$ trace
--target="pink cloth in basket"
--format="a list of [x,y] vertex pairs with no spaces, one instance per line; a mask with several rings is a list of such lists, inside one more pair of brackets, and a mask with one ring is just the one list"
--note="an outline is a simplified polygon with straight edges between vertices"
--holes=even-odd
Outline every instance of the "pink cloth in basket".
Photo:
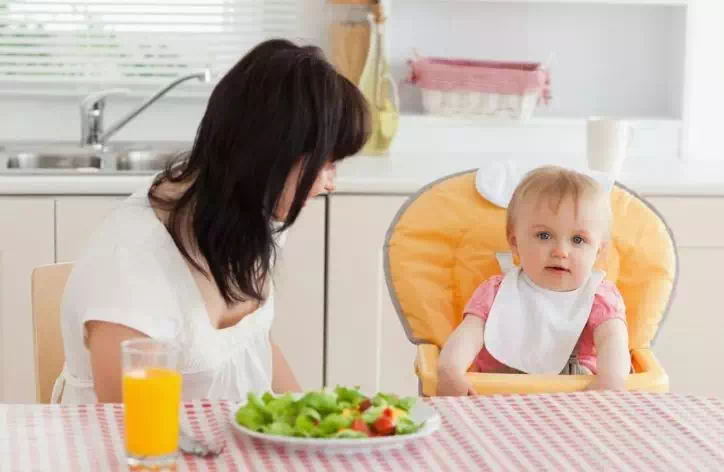
[[546,102],[550,99],[550,73],[538,63],[483,61],[457,59],[423,58],[409,62],[411,69],[408,81],[425,89],[440,90],[458,90],[513,95],[522,95],[541,89],[541,98]]

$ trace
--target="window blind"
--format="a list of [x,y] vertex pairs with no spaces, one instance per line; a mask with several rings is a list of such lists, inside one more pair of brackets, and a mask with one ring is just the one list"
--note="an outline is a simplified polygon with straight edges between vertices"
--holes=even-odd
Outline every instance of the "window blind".
[[36,88],[90,85],[158,86],[178,76],[209,67],[217,74],[222,74],[256,43],[271,37],[294,37],[298,28],[297,0],[0,0],[0,88],[16,88],[24,85]]

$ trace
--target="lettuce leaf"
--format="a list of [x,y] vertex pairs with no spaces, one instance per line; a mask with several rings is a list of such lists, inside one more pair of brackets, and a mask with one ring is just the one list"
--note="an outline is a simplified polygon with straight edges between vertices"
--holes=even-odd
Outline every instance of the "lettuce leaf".
[[322,416],[340,411],[337,404],[337,395],[331,391],[322,391],[320,392],[310,392],[303,396],[300,401],[300,405],[317,410]]
[[281,436],[293,436],[295,432],[294,428],[287,423],[282,421],[278,421],[266,426],[263,426],[261,432],[272,435]]
[[338,400],[340,403],[344,402],[349,404],[348,408],[354,406],[356,406],[363,402],[366,398],[359,390],[358,388],[353,389],[341,386],[336,386],[335,393],[337,394]]
[[362,414],[362,418],[365,423],[369,425],[375,422],[382,414],[386,406],[373,406],[368,409]]
[[388,406],[398,408],[409,413],[415,405],[416,401],[415,397],[405,397],[401,398],[398,396],[393,394],[377,393],[372,399],[372,404],[375,406]]
[[411,411],[414,407],[416,403],[416,398],[412,397],[406,397],[399,399],[399,400],[395,406],[409,413],[411,412]]
[[293,408],[295,401],[294,397],[290,392],[280,397],[275,398],[268,402],[266,405],[268,409],[274,418],[280,418],[284,413],[289,411]]
[[397,422],[395,431],[397,435],[402,435],[411,434],[416,432],[422,427],[422,423],[417,424],[409,417],[400,417]]
[[238,423],[246,427],[255,431],[260,431],[261,428],[271,423],[273,416],[264,403],[255,393],[249,393],[247,396],[247,403],[236,412],[236,419]]
[[340,414],[330,414],[323,419],[319,425],[322,433],[328,436],[333,434],[337,432],[342,429],[348,428],[351,424],[353,420],[352,418],[344,416]]

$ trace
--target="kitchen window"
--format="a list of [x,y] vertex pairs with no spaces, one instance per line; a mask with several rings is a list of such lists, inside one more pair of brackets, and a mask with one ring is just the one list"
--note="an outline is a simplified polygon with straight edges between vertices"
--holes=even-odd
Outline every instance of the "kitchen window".
[[[216,73],[223,73],[257,42],[270,37],[295,37],[297,30],[297,0],[0,0],[0,90],[4,92],[77,93],[113,85],[139,90],[165,83],[177,76],[209,67]],[[199,92],[208,91],[208,86],[189,84]]]

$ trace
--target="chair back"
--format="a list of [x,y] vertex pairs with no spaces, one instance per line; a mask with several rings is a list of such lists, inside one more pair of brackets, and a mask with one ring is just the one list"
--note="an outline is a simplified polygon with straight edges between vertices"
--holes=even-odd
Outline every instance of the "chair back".
[[34,337],[34,355],[37,386],[36,390],[37,400],[41,403],[50,403],[54,382],[61,373],[64,362],[64,352],[60,321],[60,311],[62,298],[66,283],[73,267],[73,263],[61,263],[37,267],[33,270],[31,278],[32,314]]

